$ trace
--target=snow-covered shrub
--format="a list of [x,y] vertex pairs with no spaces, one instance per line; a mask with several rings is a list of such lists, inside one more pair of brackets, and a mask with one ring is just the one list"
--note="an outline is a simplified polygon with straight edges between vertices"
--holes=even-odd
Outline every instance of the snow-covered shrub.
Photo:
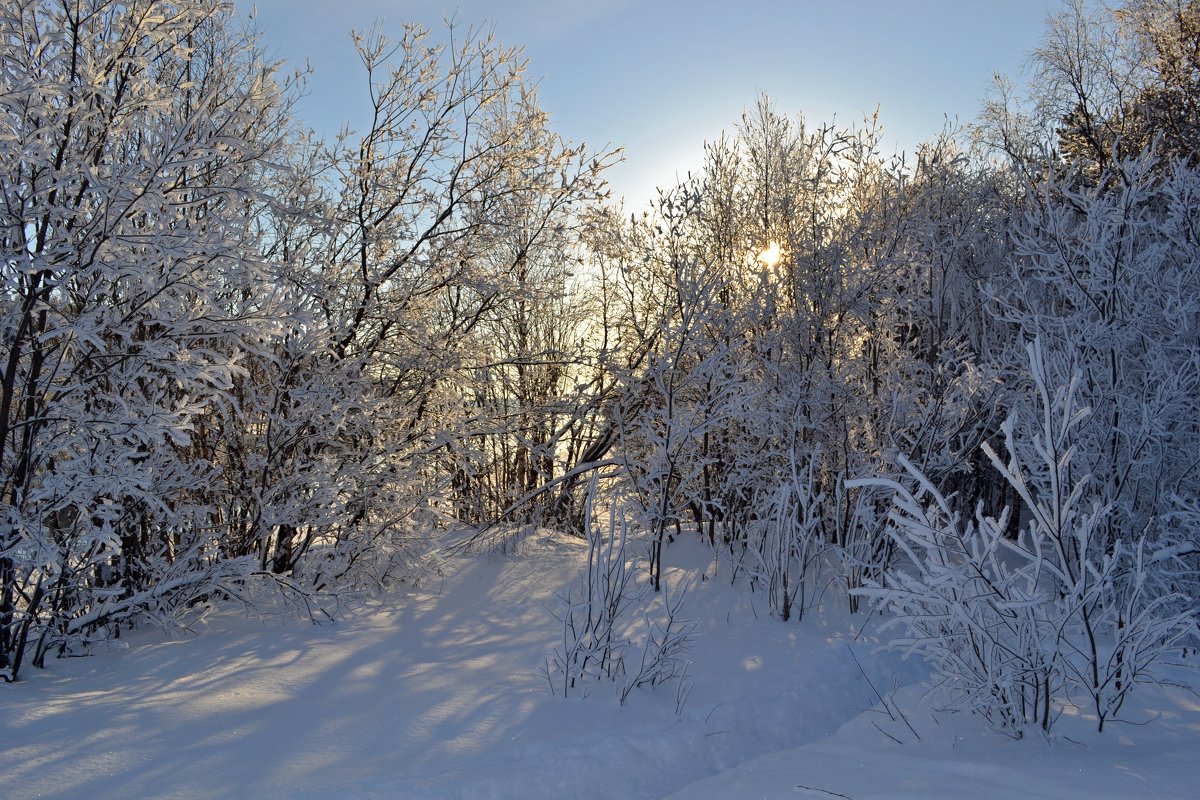
[[593,524],[591,495],[584,516],[588,542],[588,558],[579,587],[566,589],[559,594],[560,608],[555,615],[562,622],[562,643],[553,653],[546,667],[546,673],[552,687],[566,696],[583,680],[618,679],[624,672],[624,654],[630,643],[624,635],[623,624],[630,608],[640,600],[645,588],[637,585],[626,551],[629,527],[613,506],[610,510],[608,528],[602,531]]
[[[670,682],[685,683],[688,662],[686,658],[697,621],[680,619],[680,614],[687,591],[686,585],[676,590],[673,597],[665,582],[661,594],[661,611],[657,619],[644,604],[641,610],[644,627],[641,632],[641,641],[632,643],[632,648],[640,651],[636,665],[631,662],[619,682],[619,699],[623,705],[633,690],[643,686],[655,686]],[[682,690],[685,697],[687,690],[685,686]],[[645,600],[645,593],[639,599]]]
[[291,315],[257,255],[255,223],[265,205],[260,182],[281,155],[281,138],[288,127],[286,95],[253,39],[232,32],[232,8],[219,2],[125,3],[90,0],[69,6],[47,2],[10,3],[0,17],[0,147],[7,156],[0,165],[0,352],[0,498],[0,677],[15,681],[26,658],[38,666],[49,652],[111,635],[138,614],[170,616],[247,574],[245,562],[218,563],[221,514],[203,495],[220,470],[218,455],[197,446],[214,416],[233,406],[231,392],[248,358],[265,353]]
[[[652,592],[650,584],[637,581],[637,562],[626,553],[630,526],[614,505],[610,506],[606,526],[597,525],[593,518],[596,488],[594,480],[585,505],[585,531],[588,538],[588,558],[578,586],[559,593],[559,607],[552,612],[562,625],[562,639],[543,669],[553,691],[566,697],[590,681],[617,681],[619,699],[623,704],[634,688],[683,680],[686,669],[685,657],[695,623],[678,617],[687,589],[680,590],[673,598],[666,584],[661,594]],[[629,654],[636,652],[635,664]]]
[[905,631],[891,643],[929,659],[953,706],[978,712],[998,728],[1017,735],[1033,724],[1048,733],[1062,706],[1084,696],[1103,730],[1137,682],[1151,677],[1154,664],[1195,630],[1195,620],[1182,595],[1155,589],[1154,570],[1172,555],[1161,542],[1143,533],[1130,544],[1106,541],[1101,524],[1109,511],[1088,477],[1071,472],[1075,431],[1089,412],[1076,404],[1077,379],[1052,391],[1047,382],[1047,357],[1037,341],[1029,347],[1030,365],[1041,413],[1039,421],[1019,427],[1015,415],[1003,425],[1007,463],[990,446],[984,449],[991,463],[1020,496],[1027,521],[1014,540],[1005,536],[1012,508],[990,518],[979,505],[968,522],[933,484],[904,458],[901,462],[917,485],[915,493],[896,482],[877,479],[850,481],[848,487],[888,486],[896,495],[887,530],[900,555],[881,583],[859,590],[895,615],[892,623]]
[[770,610],[786,622],[794,613],[801,619],[806,608],[819,592],[821,559],[830,545],[823,539],[820,510],[825,497],[816,484],[815,458],[799,459],[793,448],[789,474],[778,486],[760,493],[751,505],[758,510],[758,517],[747,524],[743,541],[743,567],[752,587],[760,587],[765,591]]
[[[1196,454],[1200,444],[1200,350],[1197,346],[1200,315],[1200,169],[1166,160],[1149,151],[1114,161],[1096,185],[1071,172],[1032,188],[1012,223],[1010,275],[992,283],[991,315],[1016,333],[1007,353],[996,352],[999,369],[1014,386],[1023,382],[1023,343],[1037,338],[1066,357],[1046,361],[1048,385],[1067,385],[1078,372],[1078,404],[1089,407],[1089,417],[1072,430],[1074,470],[1090,475],[1089,490],[1107,508],[1101,525],[1108,544],[1120,539],[1133,548],[1138,537],[1158,530],[1172,497],[1195,498],[1200,491]],[[1037,415],[1041,411],[1026,402],[1024,414]]]
[[839,510],[835,520],[835,543],[834,553],[838,563],[837,574],[846,589],[849,611],[857,613],[862,599],[857,590],[884,573],[890,561],[893,548],[886,532],[886,517],[885,504],[890,505],[890,491],[882,487],[857,485],[843,477],[837,483],[834,496],[834,507]]
[[923,476],[914,472],[921,485],[915,496],[898,483],[883,480],[855,481],[850,485],[888,485],[896,494],[888,529],[899,552],[899,563],[886,573],[883,583],[854,590],[858,594],[872,599],[896,616],[891,625],[903,627],[903,634],[891,640],[891,644],[919,654],[929,661],[953,705],[978,712],[1000,729],[1019,730],[1029,721],[1040,721],[1045,699],[1061,692],[1061,676],[1046,664],[1041,652],[1041,635],[1033,618],[1042,600],[1038,594],[1037,575],[1019,570],[1014,574],[1001,555],[1006,543],[1002,533],[1006,517],[995,521],[980,514],[965,525],[949,503]]

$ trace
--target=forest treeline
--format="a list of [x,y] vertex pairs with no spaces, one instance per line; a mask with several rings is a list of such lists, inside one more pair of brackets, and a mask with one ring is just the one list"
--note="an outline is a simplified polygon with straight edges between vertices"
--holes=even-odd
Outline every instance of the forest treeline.
[[1103,720],[1164,648],[1194,644],[1200,508],[1200,2],[1133,0],[1112,11],[1070,4],[1048,21],[1024,86],[999,80],[973,126],[936,135],[907,157],[884,153],[877,118],[846,128],[784,114],[760,96],[728,134],[706,146],[703,168],[634,214],[611,202],[603,176],[620,154],[567,143],[551,129],[520,55],[476,29],[437,34],[416,26],[355,38],[371,89],[367,129],[321,141],[292,112],[301,80],[282,71],[226,3],[215,0],[10,0],[0,14],[0,340],[0,670],[8,681],[50,656],[78,653],[139,623],[177,624],[211,603],[294,606],[313,614],[335,614],[339,600],[421,571],[445,531],[461,546],[503,546],[540,527],[582,531],[594,502],[610,504],[649,547],[656,587],[671,534],[699,535],[730,557],[785,620],[832,592],[891,605],[915,648],[976,680],[956,686],[1004,728],[1051,724],[1050,700],[1082,686]]

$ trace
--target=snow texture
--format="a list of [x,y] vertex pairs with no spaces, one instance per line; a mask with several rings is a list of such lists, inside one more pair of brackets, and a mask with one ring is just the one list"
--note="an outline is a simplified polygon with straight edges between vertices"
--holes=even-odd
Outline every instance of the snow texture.
[[692,579],[686,614],[701,621],[691,648],[688,676],[694,683],[679,715],[674,687],[640,690],[621,708],[612,682],[596,682],[586,697],[556,697],[540,672],[562,629],[551,613],[556,594],[577,577],[587,551],[578,541],[546,536],[506,558],[464,557],[438,579],[365,607],[341,623],[326,625],[216,616],[197,625],[195,637],[171,642],[146,633],[124,640],[122,648],[83,659],[53,661],[18,684],[0,686],[0,796],[30,798],[470,798],[926,798],[1180,798],[1200,786],[1200,699],[1182,687],[1142,687],[1123,716],[1149,725],[1115,725],[1101,736],[1082,710],[1067,708],[1050,741],[1034,736],[1014,741],[989,731],[978,717],[941,713],[922,685],[925,667],[878,648],[872,621],[827,607],[789,624],[770,617],[763,594],[732,586],[705,546],[685,539],[667,547],[665,580]]

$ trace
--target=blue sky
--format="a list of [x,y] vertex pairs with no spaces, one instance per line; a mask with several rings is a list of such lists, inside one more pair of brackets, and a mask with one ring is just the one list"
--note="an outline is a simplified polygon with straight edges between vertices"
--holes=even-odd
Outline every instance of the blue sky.
[[654,186],[666,185],[701,161],[702,143],[731,128],[760,91],[767,93],[781,113],[803,113],[810,123],[856,123],[878,106],[892,147],[907,150],[941,130],[947,118],[972,121],[996,71],[1017,78],[1029,51],[1038,43],[1046,15],[1060,8],[1059,0],[863,0],[839,3],[810,0],[741,3],[673,0],[458,0],[235,0],[239,12],[256,7],[265,42],[276,56],[315,69],[300,111],[316,130],[330,134],[363,112],[365,96],[363,72],[352,47],[348,31],[369,29],[376,21],[392,31],[408,20],[439,27],[444,16],[456,13],[461,24],[492,21],[501,43],[524,46],[531,77],[538,82],[540,101],[558,132],[571,141],[625,146],[627,160],[609,174],[614,189],[637,207],[652,197]]

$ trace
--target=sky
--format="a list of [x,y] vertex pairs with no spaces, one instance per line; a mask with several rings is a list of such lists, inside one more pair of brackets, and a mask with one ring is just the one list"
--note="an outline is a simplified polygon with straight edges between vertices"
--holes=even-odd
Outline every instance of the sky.
[[889,149],[909,151],[950,124],[972,122],[997,72],[1019,80],[1028,54],[1039,43],[1046,15],[1060,9],[1060,0],[871,0],[835,3],[824,0],[713,2],[701,0],[235,0],[239,13],[254,11],[269,53],[293,66],[313,68],[299,112],[314,129],[331,137],[344,123],[361,119],[366,101],[365,74],[352,46],[350,30],[369,31],[375,23],[397,34],[405,22],[418,22],[439,30],[445,18],[454,14],[460,24],[491,23],[501,44],[523,47],[542,107],[550,114],[552,127],[566,139],[596,148],[624,147],[625,161],[607,174],[615,193],[639,208],[702,161],[703,143],[731,130],[759,93],[766,93],[780,113],[804,116],[809,123],[858,124],[878,106]]

